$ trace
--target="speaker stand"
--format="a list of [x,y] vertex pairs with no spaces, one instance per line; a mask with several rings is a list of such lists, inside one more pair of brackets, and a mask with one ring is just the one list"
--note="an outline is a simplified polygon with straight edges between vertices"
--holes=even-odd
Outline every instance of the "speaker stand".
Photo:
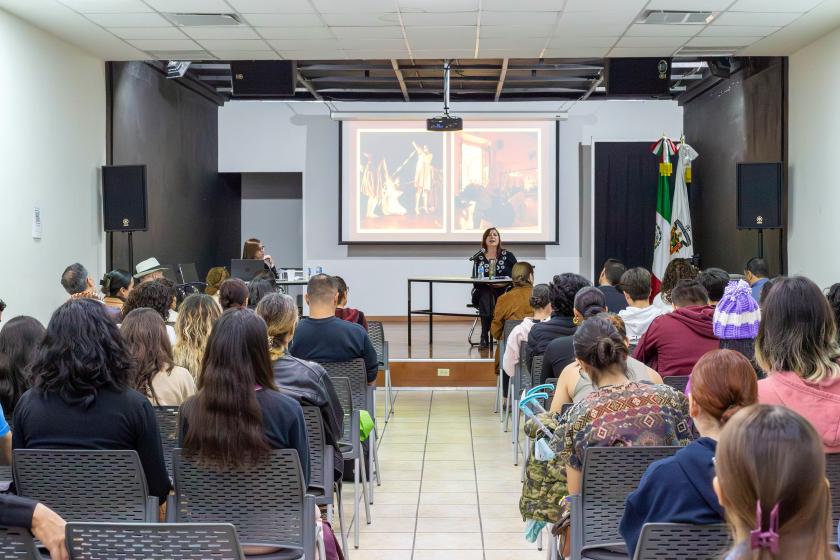
[[764,238],[763,229],[758,229],[757,253],[758,258],[764,258]]
[[127,232],[128,238],[128,249],[129,271],[133,276],[134,266],[134,262],[133,239],[133,231]]

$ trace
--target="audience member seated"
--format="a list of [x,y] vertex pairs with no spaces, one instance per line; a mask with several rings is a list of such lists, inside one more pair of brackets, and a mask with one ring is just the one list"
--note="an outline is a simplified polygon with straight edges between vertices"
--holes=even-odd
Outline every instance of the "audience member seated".
[[[123,320],[132,310],[140,308],[150,308],[157,312],[165,323],[167,321],[171,307],[172,290],[167,284],[160,281],[151,281],[149,282],[141,282],[132,290],[122,308],[122,316]],[[166,324],[166,329],[170,344],[175,344],[176,340],[176,336],[174,328],[170,325]]]
[[757,301],[761,301],[761,292],[763,287],[769,280],[769,267],[767,263],[763,258],[753,257],[745,264],[744,277],[751,287],[753,298]]
[[818,434],[806,419],[784,407],[753,405],[735,414],[721,432],[715,456],[714,488],[731,529],[734,543],[725,560],[783,559],[837,560],[840,556],[831,549],[831,542],[836,540],[832,534],[829,484],[825,477],[825,458]]
[[756,340],[756,359],[759,366],[768,374],[768,378],[759,381],[759,402],[766,404],[783,405],[799,413],[811,422],[822,440],[826,453],[840,453],[840,348],[837,341],[837,329],[831,307],[817,285],[807,278],[797,276],[788,278],[776,277],[762,308],[762,316]]
[[367,332],[368,328],[367,320],[363,312],[354,308],[347,307],[349,292],[349,288],[341,276],[331,276],[338,292],[338,300],[335,315],[339,318],[352,323],[356,323],[362,326]]
[[27,316],[17,316],[5,323],[0,331],[0,404],[5,414],[10,417],[21,395],[31,387],[31,373],[29,368],[42,341],[45,333],[45,328],[37,319]]
[[305,297],[309,310],[309,317],[302,320],[299,324],[289,350],[292,355],[298,358],[319,363],[341,362],[360,358],[364,359],[367,372],[367,379],[370,384],[375,384],[378,371],[378,356],[366,332],[362,326],[337,318],[335,312],[338,299],[338,292],[330,276],[318,273],[309,280]]
[[[90,299],[102,303],[102,299],[95,288],[94,280],[90,277],[86,268],[79,263],[75,263],[68,266],[63,273],[61,279],[61,285],[70,296],[71,299]],[[115,321],[119,321],[119,311],[107,306],[106,312]]]
[[101,303],[85,299],[67,301],[52,314],[41,349],[32,365],[33,387],[20,398],[13,417],[13,445],[15,449],[127,449],[137,451],[146,477],[149,492],[163,503],[170,490],[170,481],[165,466],[157,422],[152,405],[146,397],[132,388],[132,358],[117,327],[109,317]]
[[543,355],[549,343],[557,337],[573,335],[577,327],[574,318],[574,302],[577,292],[590,285],[589,281],[577,274],[571,273],[565,273],[555,276],[550,284],[550,288],[552,307],[552,315],[549,320],[534,324],[528,335],[527,353],[526,360],[530,369],[534,356]]
[[123,305],[134,286],[134,280],[130,273],[123,270],[116,269],[109,272],[105,275],[100,283],[102,291],[105,296],[103,302],[109,307],[121,312]]
[[232,308],[247,308],[249,292],[245,282],[238,278],[229,278],[222,283],[219,290],[219,301],[222,311]]
[[625,266],[620,260],[610,258],[606,260],[599,277],[599,282],[598,289],[602,291],[606,299],[606,306],[612,313],[618,313],[628,305],[619,287],[622,276],[626,270]]
[[[553,378],[558,378],[563,370],[575,360],[572,335],[555,337],[547,346],[544,354],[542,370],[542,379]],[[573,310],[573,323],[578,326],[585,320],[598,315],[607,311],[606,300],[603,292],[597,287],[590,287],[580,289],[574,297]]]
[[168,288],[170,296],[169,309],[165,318],[165,324],[174,327],[174,325],[177,320],[178,315],[177,308],[178,300],[177,302],[178,292],[175,287],[175,283],[169,279],[164,277],[165,278],[159,278],[155,281],[164,285]]
[[129,352],[134,360],[134,388],[146,395],[154,406],[180,406],[185,400],[196,392],[195,382],[189,371],[182,367],[174,365],[171,347],[163,321],[156,311],[146,308],[131,310],[119,327]]
[[490,329],[491,336],[497,340],[501,340],[504,333],[504,328],[506,320],[521,320],[532,315],[533,311],[530,301],[533,289],[533,267],[529,262],[521,261],[513,265],[511,276],[513,284],[512,288],[498,297],[496,302]]
[[661,284],[660,291],[653,299],[652,304],[665,313],[669,313],[673,311],[672,301],[670,297],[671,292],[678,282],[683,279],[695,279],[698,275],[698,269],[692,264],[690,259],[678,258],[670,261],[666,268]]
[[713,317],[713,332],[720,340],[720,348],[735,350],[745,356],[752,364],[756,372],[762,377],[765,376],[754,361],[754,342],[758,332],[761,316],[758,303],[753,299],[749,285],[743,280],[729,282],[722,298],[717,304]]
[[161,266],[157,259],[152,257],[142,261],[136,265],[134,278],[139,283],[143,283],[165,278],[164,271],[169,270],[165,267]]
[[201,369],[201,365],[210,333],[215,323],[221,315],[221,309],[212,296],[204,294],[191,294],[185,298],[181,305],[179,315],[175,325],[176,337],[176,342],[173,348],[173,363],[186,369],[196,380]]
[[832,308],[835,318],[835,322],[838,326],[838,331],[840,334],[840,283],[835,283],[827,290],[827,294],[826,296]]
[[[630,381],[627,375],[627,348],[621,336],[609,320],[596,317],[584,322],[574,335],[575,355],[582,368],[597,389],[566,412],[565,433],[561,439],[552,439],[552,447],[567,464],[568,494],[579,494],[581,490],[582,472],[585,449],[592,447],[631,446],[637,445],[656,446],[687,445],[692,439],[691,424],[686,396],[667,385]],[[651,415],[658,417],[651,423]],[[622,414],[613,414],[619,409]]]
[[706,290],[708,294],[710,305],[717,305],[723,296],[725,289],[730,281],[730,277],[728,273],[722,269],[713,267],[703,270],[696,278]]
[[[575,360],[565,367],[559,375],[551,405],[551,412],[560,412],[564,404],[575,403],[580,401],[596,389],[593,385],[591,379],[582,371],[579,361]],[[647,366],[643,363],[628,355],[627,360],[627,376],[630,381],[648,381],[655,384],[662,383],[662,379],[657,372]],[[612,313],[603,313],[596,316],[610,321],[624,341],[629,353],[629,344],[624,323],[620,316]]]
[[278,292],[274,281],[263,277],[261,278],[252,280],[248,285],[248,308],[255,309],[260,301],[266,296]]
[[635,347],[654,319],[664,313],[662,309],[650,303],[651,285],[652,278],[649,271],[641,267],[637,267],[626,271],[621,277],[620,284],[626,303],[626,307],[618,312],[625,325],[631,348]]
[[662,377],[673,376],[687,376],[701,356],[708,351],[719,347],[719,340],[715,337],[712,324],[714,308],[708,304],[708,297],[706,291],[698,281],[685,279],[678,282],[669,295],[675,310],[654,320],[635,348],[632,356],[655,369]]
[[230,277],[228,270],[224,267],[213,267],[207,272],[206,281],[205,294],[210,295],[219,305],[219,289],[222,283]]
[[691,378],[692,384],[689,396],[689,411],[695,426],[701,437],[677,452],[674,456],[655,462],[648,468],[637,489],[628,496],[619,530],[626,541],[629,557],[633,557],[643,525],[647,523],[687,523],[701,525],[723,523],[723,511],[714,492],[712,482],[715,473],[714,456],[720,431],[729,419],[742,408],[757,403],[757,386],[755,374],[749,361],[738,353],[731,350],[713,350],[704,355],[694,367]]
[[267,296],[258,304],[256,312],[266,322],[275,382],[280,392],[290,396],[301,404],[318,407],[321,412],[325,431],[326,443],[333,446],[334,456],[335,480],[341,480],[343,475],[343,460],[339,445],[343,432],[343,424],[344,412],[331,380],[321,365],[295,358],[286,351],[294,335],[298,320],[298,311],[296,303],[291,296],[275,293]]
[[296,449],[305,479],[309,482],[310,466],[307,439],[302,408],[294,399],[277,391],[272,370],[267,342],[268,338],[265,322],[249,309],[230,309],[224,312],[213,328],[207,346],[207,352],[199,378],[197,394],[186,401],[181,407],[179,443],[187,455],[210,467],[224,470],[235,469],[264,460],[271,449]]
[[30,499],[7,494],[2,494],[0,498],[0,526],[7,527],[17,527],[30,529],[33,535],[48,552],[51,560],[69,560],[65,542],[65,532],[66,522],[57,514],[42,504]]
[[533,317],[524,317],[521,323],[511,331],[505,345],[505,351],[502,362],[503,366],[503,396],[507,400],[510,377],[514,374],[516,365],[520,357],[520,347],[522,342],[526,342],[530,331],[533,325],[549,319],[552,312],[552,306],[550,296],[550,289],[548,284],[539,284],[533,287],[528,303],[533,311]]

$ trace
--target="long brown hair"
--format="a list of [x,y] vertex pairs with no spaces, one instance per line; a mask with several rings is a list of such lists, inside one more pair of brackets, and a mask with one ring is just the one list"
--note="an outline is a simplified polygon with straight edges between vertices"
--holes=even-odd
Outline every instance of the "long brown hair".
[[502,244],[502,240],[501,235],[498,229],[494,227],[492,227],[485,230],[482,236],[482,240],[481,244],[482,248],[486,253],[487,249],[487,238],[491,231],[495,231],[499,239],[499,242],[497,250],[497,254],[500,255],[503,249]]
[[756,403],[758,399],[758,391],[756,374],[749,360],[740,353],[733,350],[719,349],[707,352],[696,363],[691,373],[691,395],[694,402],[704,411],[723,424],[742,408]]
[[157,404],[158,400],[152,385],[153,378],[160,372],[170,372],[174,364],[171,347],[164,323],[158,312],[148,308],[139,308],[131,311],[126,315],[121,325],[120,330],[128,349],[134,360],[135,366],[134,388],[151,398],[153,403]]
[[260,240],[256,238],[249,238],[244,242],[242,255],[242,259],[256,259],[255,255],[259,250],[262,244]]
[[[717,488],[736,542],[748,544],[746,552],[735,556],[739,560],[763,560],[795,558],[806,558],[810,560],[828,560],[834,557],[829,549],[831,515],[831,499],[825,475],[825,457],[821,439],[808,421],[787,407],[757,404],[743,409],[734,415],[722,430],[716,451]],[[755,529],[769,530],[771,512],[778,503],[779,554],[773,554],[766,548],[750,549],[750,532]],[[761,509],[761,519],[757,520],[757,503]]]
[[221,470],[232,469],[264,460],[271,449],[264,430],[262,412],[256,396],[256,390],[276,390],[267,344],[266,323],[251,310],[234,308],[224,312],[212,329],[197,384],[198,392],[182,409],[188,423],[183,445],[186,453],[196,458],[203,465]]

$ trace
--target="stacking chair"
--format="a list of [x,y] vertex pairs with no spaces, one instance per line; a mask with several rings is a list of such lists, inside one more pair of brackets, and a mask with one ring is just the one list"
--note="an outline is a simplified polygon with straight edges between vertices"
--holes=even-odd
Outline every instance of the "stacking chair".
[[175,406],[160,406],[154,407],[160,434],[161,441],[167,473],[173,478],[172,463],[172,452],[178,445],[178,437],[179,407]]
[[716,560],[722,558],[731,541],[729,529],[726,524],[698,525],[675,523],[645,523],[642,529],[635,553],[634,560]]
[[[512,422],[514,457],[514,466],[518,465],[520,446],[519,438],[520,436],[520,428],[521,412],[519,408],[519,402],[524,393],[536,384],[536,380],[540,378],[543,361],[543,355],[533,357],[530,373],[525,375],[517,375],[518,383],[514,385],[514,391],[511,397],[516,399],[512,407],[511,413],[513,417]],[[520,366],[520,372],[528,370],[523,360],[519,360],[523,365]]]
[[[498,412],[502,409],[503,389],[503,360],[508,338],[513,329],[523,321],[521,320],[506,320],[504,326],[502,340],[499,341],[499,367],[497,383],[497,396],[495,406],[494,413]],[[504,421],[501,415],[500,416],[500,421]]]
[[840,521],[840,454],[826,454],[826,477],[829,482],[829,486],[831,498],[832,514],[832,527],[837,528]]
[[585,453],[582,477],[581,493],[568,498],[571,509],[571,560],[591,560],[627,559],[626,545],[618,530],[624,511],[626,496],[635,489],[649,465],[653,462],[673,455],[681,447],[675,446],[639,447],[589,447]]
[[515,367],[514,375],[510,378],[508,406],[503,410],[503,417],[504,431],[508,430],[508,423],[513,415],[518,409],[518,403],[522,392],[528,390],[533,386],[532,379],[525,353],[527,346],[527,341],[520,342],[520,350],[519,359]]
[[690,376],[668,376],[661,378],[663,379],[663,383],[669,386],[682,393],[684,393],[686,389]]
[[41,556],[38,551],[31,534],[28,529],[13,527],[6,527],[0,526],[0,558],[7,560],[41,560]]
[[368,334],[373,346],[376,351],[378,357],[380,370],[384,371],[385,379],[385,421],[387,422],[394,411],[394,399],[392,387],[389,354],[389,344],[384,335],[384,324],[380,321],[368,321]]
[[323,541],[317,538],[316,521],[317,512],[314,496],[307,495],[303,473],[297,451],[293,449],[276,449],[271,451],[268,460],[241,469],[221,471],[201,466],[198,462],[184,456],[182,449],[176,448],[173,453],[176,494],[169,497],[167,508],[167,520],[182,523],[233,523],[244,546],[279,547],[283,551],[259,556],[262,560],[309,560],[315,558],[315,546],[323,547]]
[[[364,504],[367,524],[371,524],[371,518],[369,504],[367,498],[367,479],[365,462],[363,456],[359,430],[360,426],[359,410],[354,408],[352,396],[351,383],[348,378],[340,377],[334,377],[332,380],[340,403],[344,411],[344,436],[340,444],[344,460],[354,460],[354,547],[359,548],[360,528],[360,514],[359,507],[360,499]],[[339,492],[338,497],[338,505],[340,511],[342,507],[341,496]],[[349,553],[346,548],[345,554]],[[342,532],[344,527],[342,523]]]
[[81,450],[15,449],[14,454],[14,479],[17,493],[45,504],[68,521],[135,522],[151,522],[157,520],[159,515],[158,498],[148,494],[147,483],[139,457],[135,450]]
[[141,558],[145,560],[245,560],[234,526],[230,524],[162,524],[158,523],[144,524],[85,523],[71,522],[66,525],[66,542],[71,560],[135,560]]
[[[321,411],[317,406],[302,406],[306,425],[310,465],[310,480],[306,493],[314,496],[317,505],[326,505],[328,510],[328,520],[333,523],[334,495],[340,495],[340,489],[336,487],[334,463],[334,447],[326,443],[325,430]],[[342,548],[347,550],[343,513],[339,499],[338,515],[341,528]]]

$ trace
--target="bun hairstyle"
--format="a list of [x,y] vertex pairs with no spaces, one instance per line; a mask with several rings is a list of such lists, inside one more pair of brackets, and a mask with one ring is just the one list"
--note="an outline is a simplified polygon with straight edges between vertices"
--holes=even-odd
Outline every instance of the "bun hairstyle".
[[123,270],[115,269],[105,274],[100,283],[100,285],[104,294],[109,297],[117,297],[117,295],[122,288],[129,288],[132,282],[133,278],[129,272]]
[[585,278],[577,274],[571,273],[563,273],[554,277],[550,285],[551,295],[551,300],[553,311],[557,316],[569,317],[573,316],[574,302],[576,294],[583,288],[591,286],[590,282]]
[[536,284],[533,288],[529,301],[530,306],[535,310],[543,308],[551,303],[551,297],[550,299],[551,292],[548,284]]
[[625,370],[628,352],[623,339],[617,330],[609,320],[601,317],[593,317],[582,324],[577,330],[573,337],[573,342],[575,357],[584,363],[586,372],[597,387],[601,372],[613,366],[618,365]]
[[578,291],[574,299],[574,309],[585,319],[593,317],[607,311],[604,293],[599,289],[595,287],[587,287]]
[[738,411],[757,402],[758,394],[756,374],[749,360],[739,352],[733,350],[721,349],[707,352],[696,363],[691,374],[691,395],[694,402],[704,411],[719,421],[722,426]]

